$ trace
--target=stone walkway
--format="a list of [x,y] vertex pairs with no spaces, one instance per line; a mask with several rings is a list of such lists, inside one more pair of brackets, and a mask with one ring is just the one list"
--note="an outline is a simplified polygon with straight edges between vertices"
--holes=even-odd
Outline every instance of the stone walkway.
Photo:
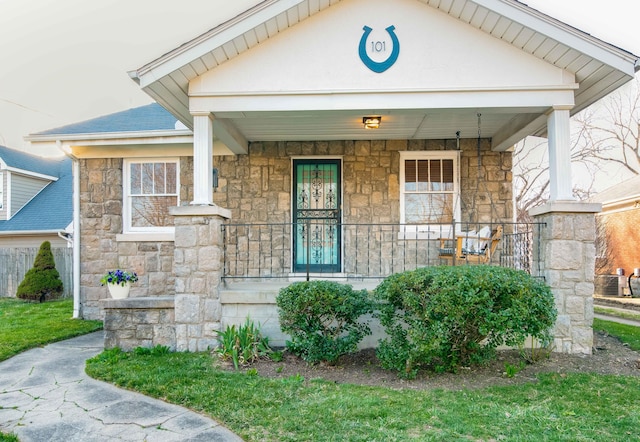
[[0,432],[15,433],[21,442],[39,442],[170,441],[210,441],[214,442],[241,441],[242,439],[211,419],[181,407],[150,398],[140,394],[120,389],[109,384],[89,378],[84,372],[85,360],[103,351],[103,331],[94,333],[27,351],[0,363]]

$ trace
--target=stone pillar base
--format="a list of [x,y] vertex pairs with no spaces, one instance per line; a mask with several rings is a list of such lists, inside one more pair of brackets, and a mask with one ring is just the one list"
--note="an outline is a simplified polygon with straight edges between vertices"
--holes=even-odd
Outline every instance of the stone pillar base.
[[219,287],[223,270],[223,249],[222,224],[231,217],[229,211],[216,206],[182,206],[170,208],[170,212],[175,218],[175,246],[174,251],[175,293],[176,350],[181,351],[204,351],[214,348],[218,345],[217,331],[221,329],[221,306],[219,294]]
[[176,339],[174,317],[174,296],[164,296],[162,297],[149,297],[118,299],[105,299],[100,301],[105,313],[104,317],[105,349],[118,347],[125,351],[130,351],[138,347],[150,348],[158,345],[167,346],[172,350],[176,350]]
[[558,315],[554,331],[554,351],[573,354],[591,354],[593,345],[593,305],[595,258],[595,239],[596,233],[595,214],[601,210],[601,205],[565,201],[545,204],[530,211],[536,222],[544,223],[536,258],[545,281],[550,287],[554,295]]

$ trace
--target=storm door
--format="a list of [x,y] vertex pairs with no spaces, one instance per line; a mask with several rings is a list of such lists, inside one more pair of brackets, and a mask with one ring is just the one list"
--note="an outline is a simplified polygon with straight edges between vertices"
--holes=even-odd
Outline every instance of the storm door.
[[294,176],[293,181],[293,220],[296,231],[293,247],[294,272],[341,272],[341,232],[340,228],[341,212],[341,160],[325,159],[323,160],[294,160],[293,167]]

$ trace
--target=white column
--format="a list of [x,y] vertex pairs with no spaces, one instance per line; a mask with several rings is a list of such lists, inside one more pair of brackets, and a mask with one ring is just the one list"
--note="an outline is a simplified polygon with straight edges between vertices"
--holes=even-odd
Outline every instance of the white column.
[[554,108],[548,117],[547,123],[548,133],[549,164],[550,184],[550,201],[574,200],[572,192],[571,153],[570,130],[570,108]]
[[194,199],[190,205],[214,205],[212,192],[213,182],[212,169],[213,163],[212,159],[213,151],[213,116],[211,113],[193,114],[194,121],[193,150],[194,150],[193,167],[193,175]]

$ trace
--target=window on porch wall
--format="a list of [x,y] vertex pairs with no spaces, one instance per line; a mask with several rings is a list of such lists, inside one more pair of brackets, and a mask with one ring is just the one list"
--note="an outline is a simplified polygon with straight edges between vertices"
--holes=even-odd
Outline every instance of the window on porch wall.
[[169,214],[169,207],[179,205],[178,191],[179,187],[179,160],[175,159],[159,161],[151,160],[134,160],[125,160],[124,167],[124,232],[173,232],[173,219]]
[[439,225],[434,228],[439,231],[446,225],[450,225],[454,220],[459,220],[459,191],[458,152],[401,152],[400,195],[401,214],[400,218],[402,224],[415,225],[417,230],[430,230],[429,225]]

